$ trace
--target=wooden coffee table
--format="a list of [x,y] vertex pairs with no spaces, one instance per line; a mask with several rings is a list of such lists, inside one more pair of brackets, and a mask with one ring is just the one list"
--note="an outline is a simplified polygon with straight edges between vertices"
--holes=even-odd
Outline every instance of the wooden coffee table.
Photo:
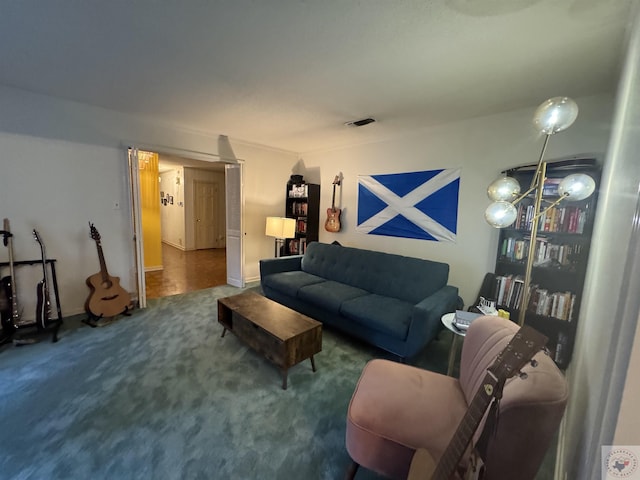
[[247,292],[237,295],[218,299],[218,321],[223,327],[222,338],[228,329],[250,347],[281,368],[283,376],[282,388],[287,389],[288,369],[308,358],[311,362],[313,372],[317,371],[313,355],[322,351],[322,327],[321,323],[256,293]]

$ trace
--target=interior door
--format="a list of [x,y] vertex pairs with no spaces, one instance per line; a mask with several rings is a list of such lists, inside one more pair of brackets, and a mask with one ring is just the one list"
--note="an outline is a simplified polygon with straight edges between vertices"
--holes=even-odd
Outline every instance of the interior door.
[[237,287],[244,287],[244,281],[243,266],[244,262],[243,235],[242,200],[243,198],[242,163],[225,165],[225,173],[226,217],[227,283]]
[[194,183],[195,195],[195,245],[196,249],[208,249],[218,247],[216,239],[218,238],[217,231],[216,206],[218,198],[219,185],[214,182],[196,180]]
[[146,287],[144,275],[144,254],[142,236],[140,197],[138,148],[129,148],[127,151],[127,157],[130,185],[130,199],[132,227],[132,237],[134,252],[136,282],[139,308],[146,308]]

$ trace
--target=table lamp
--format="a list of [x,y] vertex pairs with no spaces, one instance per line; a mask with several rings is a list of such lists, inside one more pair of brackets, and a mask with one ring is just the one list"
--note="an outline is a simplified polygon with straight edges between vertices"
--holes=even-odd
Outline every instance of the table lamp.
[[275,257],[280,257],[281,255],[283,245],[286,238],[295,238],[296,221],[292,218],[278,217],[267,217],[265,233],[268,236],[275,238]]

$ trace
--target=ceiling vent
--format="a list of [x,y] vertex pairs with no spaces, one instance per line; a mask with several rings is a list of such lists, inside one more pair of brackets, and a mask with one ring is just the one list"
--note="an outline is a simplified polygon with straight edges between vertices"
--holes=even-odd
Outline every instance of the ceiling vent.
[[346,126],[351,127],[361,127],[369,124],[375,122],[375,119],[371,118],[364,118],[366,119],[362,119],[345,123]]

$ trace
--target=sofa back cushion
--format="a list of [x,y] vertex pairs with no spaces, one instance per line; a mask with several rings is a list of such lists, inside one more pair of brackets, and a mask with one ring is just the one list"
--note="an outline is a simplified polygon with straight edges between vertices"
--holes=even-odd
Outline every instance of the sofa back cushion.
[[392,297],[413,303],[417,303],[447,285],[449,269],[448,264],[404,256],[317,242],[313,242],[308,245],[302,261],[302,270],[308,273],[363,289],[369,292]]

